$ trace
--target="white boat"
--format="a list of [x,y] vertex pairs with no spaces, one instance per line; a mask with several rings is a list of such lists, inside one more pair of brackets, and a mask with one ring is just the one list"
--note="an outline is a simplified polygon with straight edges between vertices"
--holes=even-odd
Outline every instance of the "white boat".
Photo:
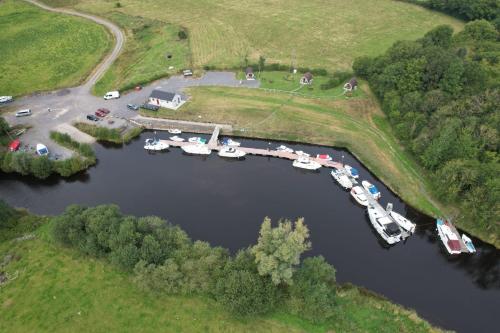
[[0,104],[11,102],[13,99],[13,97],[11,96],[0,96]]
[[145,142],[144,149],[149,150],[155,151],[159,151],[164,150],[169,148],[169,145],[166,143],[159,140],[155,138],[149,138],[145,140]]
[[353,184],[349,177],[348,177],[343,169],[335,169],[331,171],[331,173],[332,177],[345,189],[351,189],[353,186]]
[[317,154],[316,158],[321,160],[328,161],[332,161],[333,159],[330,155],[326,154]]
[[40,143],[39,142],[36,146],[36,151],[37,155],[42,156],[48,155],[49,154],[49,150],[48,149],[44,144]]
[[187,140],[192,143],[197,143],[204,144],[208,141],[207,140],[199,137],[192,137]]
[[392,203],[388,203],[386,210],[389,214],[394,220],[402,229],[408,233],[412,234],[414,233],[416,228],[416,224],[413,223],[409,220],[404,217],[400,214],[394,211],[393,212],[393,207]]
[[389,244],[394,244],[402,240],[402,235],[400,227],[398,225],[385,210],[379,206],[369,205],[367,209],[370,221],[372,225],[382,238]]
[[359,174],[358,170],[348,165],[344,165],[345,170],[347,171],[349,175],[355,179],[359,178]]
[[471,253],[475,253],[476,251],[476,249],[472,242],[472,241],[467,235],[463,234],[462,235],[461,237],[467,248],[470,254]]
[[181,134],[182,132],[181,130],[177,129],[168,129],[168,133],[173,134]]
[[168,138],[172,141],[178,142],[182,142],[186,140],[185,139],[181,137],[177,136],[173,136]]
[[365,180],[362,181],[362,185],[376,200],[380,199],[381,195],[380,191],[378,190],[376,186]]
[[308,159],[310,158],[304,157],[299,157],[299,158],[293,161],[293,166],[297,168],[300,168],[308,170],[316,170],[320,168],[321,168],[321,164],[318,163],[318,162]]
[[294,151],[293,149],[289,148],[284,145],[281,145],[279,146],[274,150],[282,152],[293,153]]
[[235,147],[225,146],[218,152],[218,155],[222,157],[235,158],[241,158],[245,156],[246,154],[245,152],[234,148]]
[[239,147],[241,143],[233,140],[229,138],[225,138],[222,140],[222,144],[225,146]]
[[181,149],[185,152],[189,154],[204,155],[210,155],[211,151],[205,144],[195,144],[191,145],[186,145],[181,147]]
[[295,154],[299,155],[297,156],[310,157],[310,154],[306,153],[303,151],[295,151]]
[[366,206],[368,206],[368,200],[363,189],[359,186],[355,186],[351,189],[350,193],[353,198],[361,205]]
[[448,253],[453,254],[461,254],[461,246],[460,241],[455,232],[453,232],[448,221],[445,221],[441,219],[437,219],[436,223],[438,234],[440,238]]

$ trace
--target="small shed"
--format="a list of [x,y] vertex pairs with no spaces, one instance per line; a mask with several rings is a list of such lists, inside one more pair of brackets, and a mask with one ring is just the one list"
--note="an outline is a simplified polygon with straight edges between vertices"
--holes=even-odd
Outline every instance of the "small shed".
[[308,85],[312,84],[313,80],[313,76],[310,72],[306,72],[301,78],[300,80],[300,84],[307,85]]
[[358,83],[356,79],[357,78],[353,78],[355,77],[351,78],[349,82],[347,82],[344,86],[344,90],[347,92],[351,92],[357,89]]
[[175,110],[185,103],[187,99],[184,95],[174,92],[170,92],[159,90],[153,90],[149,98],[148,103],[154,105]]
[[247,81],[248,80],[255,80],[255,77],[253,72],[253,68],[251,67],[247,67],[245,71]]

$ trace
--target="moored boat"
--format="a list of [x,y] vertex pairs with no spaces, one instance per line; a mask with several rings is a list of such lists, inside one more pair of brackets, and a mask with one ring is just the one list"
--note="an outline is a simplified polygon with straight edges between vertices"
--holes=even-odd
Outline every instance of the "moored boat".
[[450,222],[441,219],[437,219],[436,223],[438,234],[442,242],[449,254],[461,254],[461,246],[460,241],[456,233],[452,231]]
[[295,151],[295,154],[299,155],[297,156],[310,157],[310,154],[306,153],[303,151]]
[[353,183],[352,182],[346,174],[344,170],[342,169],[335,169],[331,171],[331,173],[332,177],[345,189],[350,189],[353,187]]
[[299,157],[299,158],[293,161],[293,166],[297,168],[300,168],[308,170],[316,170],[320,168],[321,168],[321,164],[315,161],[313,161],[306,157]]
[[381,194],[377,187],[369,182],[365,180],[362,181],[362,185],[376,200],[380,199],[381,195]]
[[44,144],[40,143],[39,142],[36,146],[36,151],[37,155],[42,156],[48,155],[49,154],[49,150],[48,149]]
[[461,237],[467,248],[470,254],[471,253],[475,253],[476,251],[475,245],[474,247],[472,240],[466,235],[464,234],[463,233]]
[[281,145],[279,146],[275,149],[276,151],[292,153],[294,152],[294,150],[284,145]]
[[149,138],[145,140],[145,142],[144,149],[154,151],[159,151],[164,150],[169,148],[169,145],[166,143],[159,140],[155,138]]
[[204,155],[210,155],[211,151],[205,144],[195,144],[191,145],[186,145],[181,147],[181,149],[185,152],[189,154]]
[[208,141],[206,139],[199,137],[192,137],[188,139],[189,142],[194,143],[204,144]]
[[361,205],[366,206],[368,206],[368,200],[362,187],[359,186],[355,186],[351,189],[350,193],[353,198]]
[[245,152],[230,146],[224,146],[218,153],[218,155],[222,157],[233,158],[243,158],[246,154]]
[[394,244],[402,240],[402,235],[400,227],[398,225],[384,209],[378,205],[369,205],[367,209],[370,221],[372,225],[382,238],[389,244]]
[[333,159],[330,155],[326,154],[317,154],[316,158],[324,161],[332,161]]
[[230,138],[225,138],[222,140],[222,144],[225,146],[239,147],[241,143],[233,140]]
[[414,233],[416,228],[416,224],[413,223],[408,219],[404,217],[400,214],[394,211],[393,212],[393,207],[392,203],[388,203],[386,210],[389,214],[400,227],[405,231],[410,234]]
[[181,130],[177,129],[168,129],[168,131],[167,129],[168,133],[173,134],[181,134],[182,132]]
[[359,178],[359,171],[355,168],[352,167],[348,165],[344,165],[345,170],[347,171],[349,175],[355,179]]
[[169,137],[170,140],[177,142],[181,142],[185,141],[185,139],[176,135],[176,136]]

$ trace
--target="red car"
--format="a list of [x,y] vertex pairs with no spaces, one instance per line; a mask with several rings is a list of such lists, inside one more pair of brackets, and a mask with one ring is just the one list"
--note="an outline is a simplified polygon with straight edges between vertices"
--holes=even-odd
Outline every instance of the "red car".
[[104,108],[100,108],[96,111],[98,111],[104,114],[109,114],[111,111],[108,109]]
[[99,117],[105,117],[106,115],[106,114],[98,110],[98,111],[95,112],[95,115]]
[[20,140],[18,139],[16,139],[12,141],[9,146],[10,151],[12,151],[13,152],[18,150],[20,146]]

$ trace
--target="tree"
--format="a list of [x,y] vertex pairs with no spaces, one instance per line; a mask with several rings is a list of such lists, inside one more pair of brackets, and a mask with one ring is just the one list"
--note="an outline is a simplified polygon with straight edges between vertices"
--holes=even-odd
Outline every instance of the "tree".
[[266,58],[264,58],[261,54],[259,57],[259,72],[263,71],[264,69]]
[[464,29],[461,33],[460,36],[468,39],[472,39],[477,41],[481,41],[485,40],[494,41],[498,38],[498,33],[494,25],[489,22],[485,20],[479,20],[477,21],[470,22],[465,25]]
[[287,220],[279,222],[278,227],[272,228],[270,219],[266,217],[261,226],[258,242],[252,249],[258,269],[259,275],[269,275],[275,285],[283,283],[291,285],[294,267],[300,263],[300,255],[305,251],[309,249],[311,245],[307,240],[309,237],[309,231],[302,218],[295,221],[295,228],[292,227],[291,221]]
[[162,252],[159,244],[157,240],[151,235],[146,235],[143,240],[140,250],[140,255],[142,260],[146,261],[148,263],[152,263],[156,264],[160,263],[162,256]]
[[181,29],[180,31],[179,29],[178,35],[179,39],[184,40],[188,38],[188,36],[187,32],[183,29]]
[[441,25],[426,33],[422,40],[424,46],[436,46],[448,49],[450,47],[452,42],[453,28],[448,25]]
[[49,160],[47,156],[40,156],[42,157],[35,158],[32,160],[31,165],[32,172],[35,177],[42,179],[49,177],[52,172],[52,164],[50,160]]
[[6,120],[2,117],[0,117],[0,136],[7,135],[5,134],[9,131],[10,127]]

